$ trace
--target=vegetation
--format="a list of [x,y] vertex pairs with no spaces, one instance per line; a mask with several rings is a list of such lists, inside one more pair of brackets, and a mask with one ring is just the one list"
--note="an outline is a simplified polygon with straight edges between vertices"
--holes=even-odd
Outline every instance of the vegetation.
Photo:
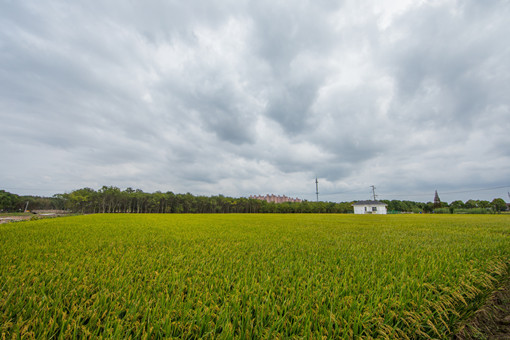
[[0,190],[0,211],[16,211],[21,207],[20,202],[19,196],[7,192],[3,190]]
[[162,193],[162,192],[149,193],[129,188],[122,190],[116,187],[104,186],[97,191],[90,188],[79,189],[67,194],[58,194],[51,198],[44,198],[27,196],[21,197],[11,194],[15,199],[16,204],[0,205],[0,211],[23,211],[27,201],[29,201],[29,206],[32,210],[43,209],[63,209],[80,213],[348,213],[352,212],[351,202],[336,203],[332,202],[303,202],[299,203],[291,202],[276,204],[254,199],[226,197],[222,195],[209,197],[203,196],[195,196],[189,193],[183,194],[175,194],[171,192]]
[[509,273],[510,249],[510,227],[508,215],[467,216],[463,215],[358,215],[190,214],[96,214],[0,225],[0,338],[74,338],[78,337],[137,338],[286,338],[291,337],[316,338],[445,338],[450,337]]
[[424,203],[420,202],[393,200],[380,200],[388,205],[387,207],[388,211],[422,213],[459,213],[484,214],[504,211],[507,209],[505,201],[500,198],[496,198],[492,202],[484,200],[467,200],[465,203],[459,200],[453,202],[449,204],[445,202],[440,202],[436,208],[432,202]]
[[56,195],[53,197],[25,196],[20,196],[7,192],[4,190],[0,190],[0,212],[23,212],[28,202],[28,206],[29,210],[63,210],[65,206],[63,198],[61,195]]
[[[130,188],[124,190],[111,186],[104,186],[100,189],[83,188],[64,194],[57,194],[52,197],[18,196],[0,190],[0,211],[24,211],[27,201],[29,210],[45,210],[49,209],[66,210],[78,213],[353,213],[352,201],[339,203],[322,201],[318,202],[306,201],[302,202],[272,203],[255,199],[226,197],[222,195],[208,197],[204,196],[196,196],[189,193],[183,194],[175,194],[171,192],[160,192],[148,193]],[[499,198],[492,201],[469,200],[464,203],[460,201],[455,201],[450,204],[441,201],[439,204],[396,200],[381,200],[388,205],[388,211],[395,213],[405,212],[422,213],[492,213],[506,210],[506,204],[503,199]]]

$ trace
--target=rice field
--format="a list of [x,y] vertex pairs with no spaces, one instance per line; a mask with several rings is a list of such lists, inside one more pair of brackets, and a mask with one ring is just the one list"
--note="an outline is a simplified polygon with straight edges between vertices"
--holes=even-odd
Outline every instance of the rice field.
[[378,215],[251,215],[101,214],[12,223],[0,225],[0,338],[202,338],[206,339],[257,338],[449,338],[509,273],[510,253],[510,216],[506,215]]

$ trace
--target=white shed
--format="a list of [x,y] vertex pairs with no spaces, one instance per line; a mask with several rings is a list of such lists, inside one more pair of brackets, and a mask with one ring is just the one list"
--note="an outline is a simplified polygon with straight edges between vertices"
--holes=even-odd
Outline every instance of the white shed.
[[357,214],[387,214],[387,204],[378,201],[372,200],[369,200],[365,201],[359,201],[352,204],[354,208],[354,213]]

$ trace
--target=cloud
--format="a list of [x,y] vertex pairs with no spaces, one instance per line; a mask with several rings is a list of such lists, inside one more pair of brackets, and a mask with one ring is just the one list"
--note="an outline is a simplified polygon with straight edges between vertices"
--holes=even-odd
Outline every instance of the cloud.
[[376,184],[389,199],[392,194],[505,186],[510,165],[509,104],[510,51],[505,44],[510,4],[502,0],[483,5],[475,1],[392,1],[382,6],[378,1],[304,1],[297,3],[259,1],[255,3],[225,0],[220,2],[194,1],[180,4],[163,1],[150,1],[138,4],[119,1],[103,3],[53,1],[48,3],[6,2],[0,5],[0,136],[6,166],[0,168],[0,184],[21,193],[51,194],[88,186],[96,188],[105,185],[167,191],[246,196],[257,193],[289,194],[314,199],[314,178],[318,176],[324,199],[343,200],[369,197],[368,185]]

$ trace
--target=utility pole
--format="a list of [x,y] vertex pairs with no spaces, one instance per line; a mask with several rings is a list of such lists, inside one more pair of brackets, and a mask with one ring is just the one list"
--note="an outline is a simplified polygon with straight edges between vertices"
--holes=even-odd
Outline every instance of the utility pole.
[[319,197],[318,184],[318,180],[316,176],[316,182],[315,180],[316,186],[316,192],[317,202],[319,201]]
[[375,201],[376,200],[375,187],[374,185],[369,186],[372,188],[373,196],[373,200]]

